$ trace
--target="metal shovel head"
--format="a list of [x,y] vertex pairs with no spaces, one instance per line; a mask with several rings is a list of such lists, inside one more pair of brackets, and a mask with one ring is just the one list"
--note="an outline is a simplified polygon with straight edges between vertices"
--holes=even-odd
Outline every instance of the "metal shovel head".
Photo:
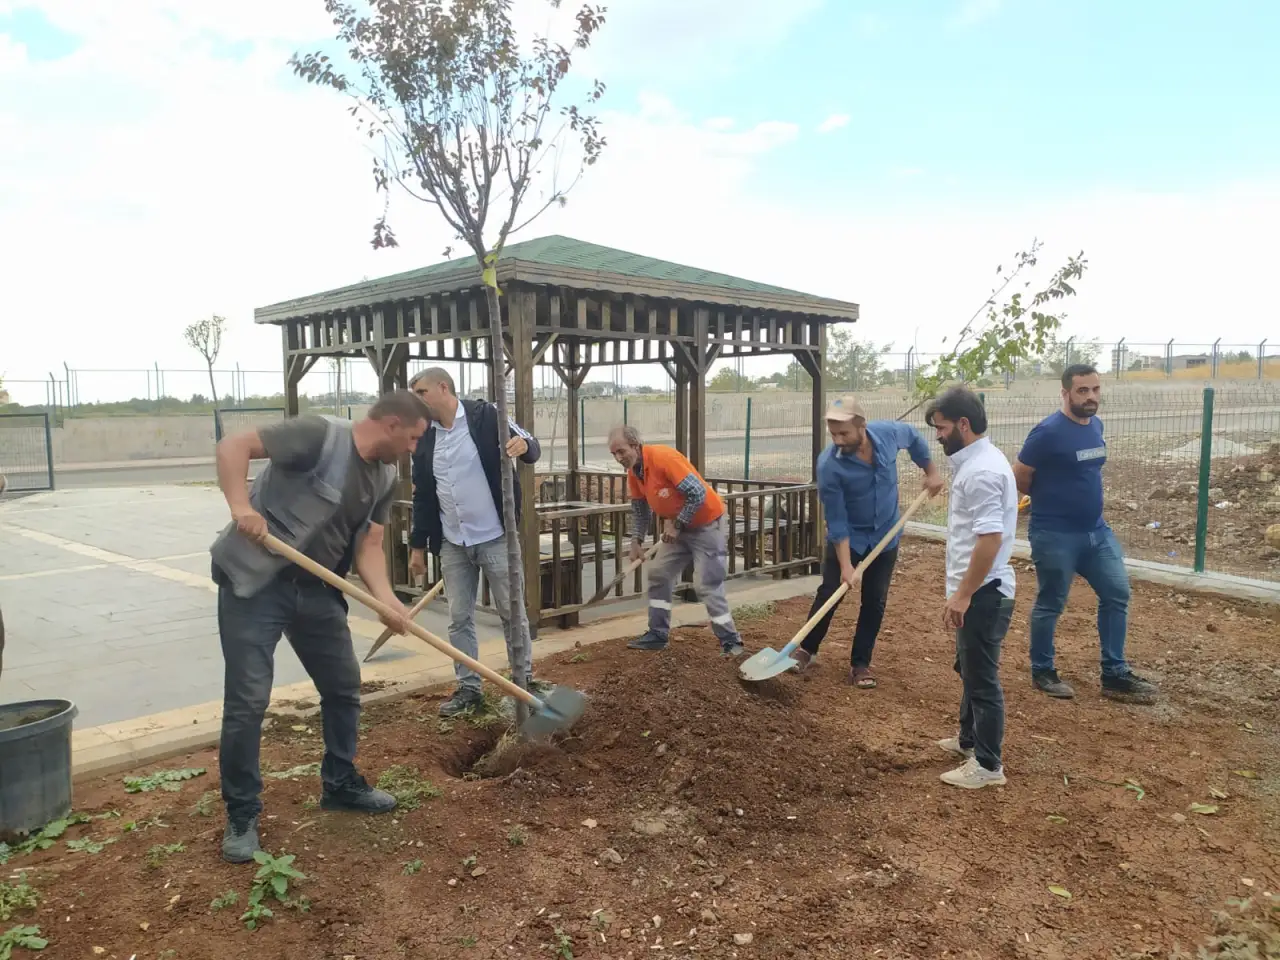
[[772,678],[788,671],[799,664],[792,656],[784,656],[778,651],[765,647],[740,664],[740,675],[744,680],[753,681],[760,681]]
[[544,737],[561,730],[568,730],[582,715],[586,706],[586,697],[579,691],[563,687],[556,686],[551,688],[543,699],[541,709],[533,710],[521,728],[523,733],[531,739]]

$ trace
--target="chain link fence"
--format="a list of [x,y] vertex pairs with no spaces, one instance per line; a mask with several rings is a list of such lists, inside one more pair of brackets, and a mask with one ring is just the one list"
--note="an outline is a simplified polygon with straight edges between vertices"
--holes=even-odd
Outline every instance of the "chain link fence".
[[54,475],[50,419],[48,414],[0,414],[0,472],[6,479],[5,487],[7,492],[18,492],[52,490],[54,486]]

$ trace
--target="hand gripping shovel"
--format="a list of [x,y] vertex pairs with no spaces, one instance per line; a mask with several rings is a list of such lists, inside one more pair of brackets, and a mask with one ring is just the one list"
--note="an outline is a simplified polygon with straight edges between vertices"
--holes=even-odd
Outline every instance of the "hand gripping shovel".
[[[565,687],[552,687],[544,698],[540,698],[516,685],[482,663],[458,651],[449,643],[410,621],[407,626],[410,633],[455,661],[463,664],[530,708],[530,715],[520,729],[529,738],[538,738],[572,726],[585,711],[586,699],[582,693]],[[267,548],[296,564],[350,597],[359,601],[382,616],[391,616],[393,611],[375,598],[268,533],[263,542]]]
[[615,588],[642,565],[652,559],[658,551],[661,541],[657,541],[639,559],[630,564],[616,576],[614,580],[602,588],[583,606],[588,607],[598,602],[606,596]]
[[[809,633],[840,601],[848,590],[848,583],[843,583],[822,606],[800,629],[786,646],[780,652],[766,647],[741,663],[739,672],[742,679],[750,681],[762,681],[779,675],[799,665],[791,655]],[[856,569],[859,574],[873,561],[903,528],[908,520],[929,496],[928,491],[922,491],[903,513],[899,520],[876,546],[858,565]]]
[[[409,619],[413,620],[442,590],[444,586],[444,581],[442,577],[429,591],[425,593],[409,611]],[[395,634],[391,628],[386,628],[383,633],[379,636],[365,657],[363,662],[369,662],[382,646]]]

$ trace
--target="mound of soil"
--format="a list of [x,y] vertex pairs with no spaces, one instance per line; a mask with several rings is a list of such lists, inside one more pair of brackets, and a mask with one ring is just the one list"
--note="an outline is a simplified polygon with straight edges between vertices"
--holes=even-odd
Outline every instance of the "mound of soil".
[[[1059,667],[1078,687],[1076,701],[1051,701],[1031,689],[1026,664],[1026,625],[1035,577],[1024,569],[1003,669],[1008,704],[1007,787],[968,793],[938,782],[952,764],[934,742],[953,733],[959,694],[950,639],[940,626],[941,548],[905,541],[875,661],[881,687],[867,692],[843,684],[856,605],[843,605],[814,672],[746,685],[706,629],[679,631],[667,652],[643,655],[612,641],[546,660],[538,672],[586,691],[591,704],[576,729],[549,745],[503,742],[501,726],[437,720],[442,690],[367,709],[359,762],[372,779],[392,768],[414,807],[377,820],[317,811],[320,720],[277,719],[264,742],[265,795],[264,843],[273,854],[291,853],[307,880],[291,882],[285,902],[267,899],[276,916],[252,932],[240,921],[255,869],[222,864],[213,750],[164,765],[208,770],[167,790],[126,794],[118,778],[79,787],[77,808],[102,818],[74,825],[48,847],[11,859],[43,899],[12,921],[40,926],[48,957],[183,958],[344,958],[937,957],[1050,958],[1160,956],[1203,939],[1225,900],[1280,887],[1277,737],[1276,611],[1134,584],[1130,652],[1162,684],[1164,695],[1155,707],[1127,707],[1099,698],[1093,596],[1081,588],[1060,624]],[[749,649],[780,648],[807,617],[808,599],[799,597],[740,627]],[[237,906],[212,910],[234,892]]]

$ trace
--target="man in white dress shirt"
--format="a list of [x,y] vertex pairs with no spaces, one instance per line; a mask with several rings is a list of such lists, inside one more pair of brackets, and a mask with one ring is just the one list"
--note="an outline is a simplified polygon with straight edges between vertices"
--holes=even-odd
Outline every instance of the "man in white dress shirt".
[[963,681],[958,736],[939,741],[939,748],[964,760],[963,765],[940,776],[945,783],[972,790],[1006,783],[1001,757],[1005,715],[999,668],[1001,646],[1010,624],[1014,604],[1015,578],[1010,562],[1017,523],[1018,488],[1008,460],[985,436],[988,420],[980,400],[972,391],[958,387],[946,391],[928,406],[925,419],[952,462],[953,473],[948,512],[948,537],[946,555],[946,601],[942,618],[945,627],[955,630],[956,647],[955,669]]
[[[477,659],[478,643],[474,620],[480,574],[482,570],[503,624],[513,677],[524,676],[526,687],[532,683],[531,638],[527,615],[523,610],[517,625],[510,621],[510,578],[502,510],[501,469],[514,470],[510,457],[532,464],[541,456],[538,440],[509,420],[505,449],[499,449],[496,405],[486,401],[458,399],[452,376],[443,368],[430,368],[413,377],[409,387],[426,403],[433,421],[413,455],[413,520],[410,541],[410,572],[419,577],[426,572],[425,551],[439,555],[450,612],[449,640],[455,648]],[[456,664],[457,690],[440,708],[440,715],[451,718],[476,707],[481,701],[481,678],[467,667]],[[518,478],[513,476],[518,521],[521,501]]]

